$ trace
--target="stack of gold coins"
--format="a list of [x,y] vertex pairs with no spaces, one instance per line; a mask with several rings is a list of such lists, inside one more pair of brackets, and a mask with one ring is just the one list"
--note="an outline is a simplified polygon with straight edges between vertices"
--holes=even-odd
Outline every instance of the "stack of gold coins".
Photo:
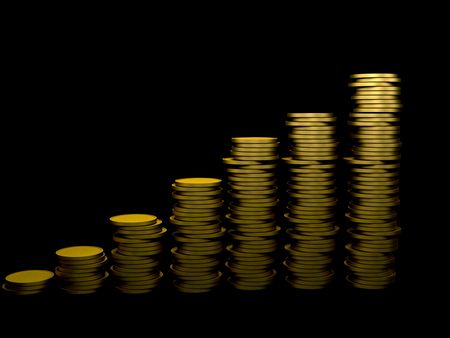
[[102,287],[109,274],[105,270],[105,266],[107,258],[102,248],[93,246],[74,246],[57,250],[56,254],[58,261],[58,265],[55,270],[55,273],[58,278],[59,286],[62,290],[70,294],[88,294],[95,293],[98,289]]
[[287,233],[291,243],[286,245],[287,257],[283,264],[287,271],[286,281],[295,288],[302,289],[321,289],[329,285],[335,273],[331,267],[332,261],[332,256],[336,246],[336,235],[339,230],[335,221],[335,208],[337,203],[336,190],[336,162],[337,158],[336,119],[332,113],[323,112],[311,113],[299,113],[288,113],[288,119],[286,123],[289,129],[290,149],[290,157],[284,159],[289,168],[287,188],[289,202],[284,216],[290,226]]
[[28,295],[41,293],[48,288],[49,285],[54,276],[53,272],[45,270],[26,270],[9,274],[5,278],[5,280],[2,286],[4,290],[17,295]]
[[230,202],[228,206],[229,212],[226,216],[230,228],[229,233],[233,243],[226,248],[229,252],[229,259],[226,264],[230,274],[228,280],[233,287],[240,290],[263,290],[269,287],[275,278],[276,272],[274,268],[275,256],[277,249],[277,236],[280,232],[280,228],[277,224],[277,215],[276,210],[278,202],[276,171],[278,158],[277,149],[279,144],[277,138],[271,137],[237,137],[232,139],[231,157],[222,159],[226,166],[229,190],[228,194]]
[[157,287],[163,275],[160,269],[161,254],[163,250],[162,239],[167,229],[161,226],[162,222],[157,216],[144,214],[125,214],[111,217],[109,221],[115,228],[113,239],[117,244],[117,248],[113,249],[111,253],[114,263],[110,269],[116,283],[116,289],[123,293],[132,294],[140,294],[150,292]]
[[223,249],[223,238],[225,231],[221,224],[221,209],[223,205],[221,180],[216,178],[177,178],[172,186],[172,196],[175,201],[173,208],[173,215],[169,218],[175,229],[173,235],[177,246],[171,249],[172,263],[169,268],[174,277],[173,283],[176,289],[185,293],[203,293],[211,291],[219,285],[222,274],[220,270],[221,256]]
[[398,225],[399,185],[400,151],[401,144],[400,139],[399,115],[401,108],[399,78],[396,74],[382,73],[380,74],[355,74],[351,76],[351,82],[349,86],[355,89],[352,99],[355,104],[348,123],[352,142],[351,157],[347,158],[351,172],[349,186],[349,203],[346,215],[349,225],[347,231],[351,239],[346,246],[348,254],[344,262],[348,269],[347,281],[354,287],[365,289],[385,289],[394,282],[396,273],[394,267],[395,255],[398,245],[398,237],[401,231]]

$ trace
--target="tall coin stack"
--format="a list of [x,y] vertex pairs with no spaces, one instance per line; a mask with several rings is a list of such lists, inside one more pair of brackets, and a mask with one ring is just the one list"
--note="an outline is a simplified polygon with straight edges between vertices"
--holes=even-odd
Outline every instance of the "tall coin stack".
[[350,135],[352,141],[351,156],[348,161],[351,174],[349,185],[349,203],[346,215],[349,225],[347,232],[352,240],[346,246],[348,253],[344,263],[348,269],[347,281],[354,287],[364,289],[385,289],[395,281],[394,254],[398,247],[398,237],[401,231],[397,221],[397,208],[399,204],[399,178],[400,156],[399,115],[401,108],[399,78],[396,74],[380,73],[382,74],[352,74],[349,86],[355,89],[352,99],[354,107],[349,120]]
[[172,196],[175,201],[173,208],[173,215],[169,218],[175,229],[173,235],[177,246],[171,249],[172,263],[170,267],[171,272],[175,278],[173,282],[176,289],[185,293],[202,293],[211,291],[219,285],[222,274],[219,269],[221,262],[221,255],[223,251],[223,244],[222,239],[226,231],[221,225],[221,207],[223,206],[221,180],[214,178],[182,178],[176,180],[172,187]]
[[117,243],[117,247],[112,250],[113,265],[111,267],[111,272],[114,277],[117,290],[123,293],[130,294],[140,294],[150,292],[157,287],[163,275],[160,269],[161,258],[160,256],[163,250],[162,239],[167,230],[166,228],[162,227],[162,221],[153,215],[143,214],[125,214],[111,217],[109,221],[114,227],[113,240]]
[[102,248],[93,246],[74,246],[57,250],[56,254],[58,261],[58,265],[55,270],[55,273],[58,278],[59,287],[64,291],[70,294],[89,294],[94,293],[103,286],[104,282],[108,276],[108,272],[105,271],[105,267],[107,258]]
[[229,212],[226,217],[231,229],[229,231],[233,243],[227,247],[230,255],[226,265],[230,273],[229,281],[234,288],[241,290],[263,290],[269,287],[272,283],[276,274],[274,267],[275,259],[275,254],[277,250],[277,236],[281,229],[277,224],[277,215],[276,210],[278,202],[277,191],[276,171],[278,158],[277,150],[279,142],[276,137],[237,137],[232,139],[231,157],[223,159],[227,171],[230,201],[228,207]]
[[332,256],[336,246],[336,235],[339,230],[335,221],[335,208],[337,203],[336,190],[336,173],[337,147],[335,119],[332,113],[323,112],[311,113],[289,113],[286,124],[289,128],[290,150],[290,157],[284,159],[289,168],[287,188],[289,202],[284,216],[290,226],[287,232],[291,243],[286,245],[287,257],[283,264],[287,271],[286,281],[295,288],[302,289],[321,289],[326,287],[332,280],[334,272],[331,266],[332,262]]

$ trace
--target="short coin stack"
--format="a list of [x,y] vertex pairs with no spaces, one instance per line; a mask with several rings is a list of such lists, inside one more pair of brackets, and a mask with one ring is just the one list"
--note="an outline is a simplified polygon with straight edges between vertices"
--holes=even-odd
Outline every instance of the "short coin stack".
[[111,217],[109,220],[115,229],[113,239],[117,244],[117,248],[112,250],[113,264],[111,268],[111,272],[114,277],[116,285],[116,289],[123,293],[130,294],[140,294],[150,292],[157,287],[163,275],[160,269],[160,264],[161,260],[160,255],[163,250],[162,239],[167,230],[166,228],[162,227],[162,221],[153,215],[143,214],[125,214]]
[[226,216],[230,228],[229,233],[233,243],[226,248],[230,254],[226,264],[230,273],[229,281],[234,288],[241,290],[265,290],[272,284],[276,274],[274,267],[276,252],[278,248],[276,238],[280,232],[280,228],[277,224],[277,214],[276,210],[278,201],[276,174],[278,158],[277,149],[279,144],[277,138],[271,137],[237,137],[232,139],[231,157],[222,159],[226,166],[229,190],[229,203],[228,208],[229,212]]
[[56,254],[58,261],[58,265],[55,270],[55,273],[58,278],[59,287],[64,291],[70,294],[89,294],[94,293],[103,286],[104,282],[109,275],[105,270],[105,266],[107,259],[102,248],[93,246],[74,246],[57,250]]
[[331,268],[332,256],[336,246],[336,235],[339,230],[335,221],[335,209],[337,201],[336,192],[336,173],[337,147],[335,119],[332,113],[323,112],[311,113],[288,113],[288,119],[286,123],[289,129],[290,149],[290,157],[285,159],[289,169],[287,191],[289,200],[285,216],[290,226],[287,232],[291,243],[284,246],[288,254],[284,264],[287,271],[286,281],[295,288],[302,289],[322,289],[329,285],[335,272]]
[[396,74],[380,73],[382,74],[355,74],[351,76],[351,82],[349,86],[356,89],[352,98],[354,105],[348,124],[350,128],[352,141],[351,156],[348,160],[351,173],[349,184],[349,191],[350,199],[346,216],[349,224],[348,232],[352,242],[346,245],[348,255],[345,261],[348,271],[347,280],[353,287],[365,289],[381,289],[386,288],[395,281],[394,256],[398,246],[398,238],[400,231],[397,220],[397,208],[399,204],[399,179],[400,157],[399,115],[401,108],[399,78]]
[[2,287],[4,290],[17,295],[28,295],[41,293],[48,288],[49,285],[54,276],[53,272],[45,270],[24,270],[7,275],[3,284]]
[[223,205],[221,180],[214,178],[182,178],[176,179],[172,187],[172,196],[175,201],[173,208],[173,215],[169,218],[175,229],[173,235],[177,246],[171,249],[172,263],[170,267],[171,272],[175,278],[173,282],[176,289],[185,293],[203,293],[211,291],[219,285],[222,275],[220,271],[221,257],[223,250],[223,244],[222,239],[226,231],[221,225],[221,209]]

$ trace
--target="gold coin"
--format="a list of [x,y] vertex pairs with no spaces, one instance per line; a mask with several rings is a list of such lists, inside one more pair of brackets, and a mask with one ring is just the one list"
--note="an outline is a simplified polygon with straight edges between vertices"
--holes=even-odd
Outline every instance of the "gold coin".
[[122,235],[131,235],[129,236],[137,235],[135,236],[144,235],[152,235],[161,231],[162,227],[161,228],[162,221],[158,220],[156,224],[151,226],[127,227],[119,227],[119,229],[114,232],[115,234]]
[[221,188],[216,186],[205,187],[187,186],[179,186],[174,183],[172,184],[171,185],[172,189],[177,192],[186,194],[195,193],[215,194],[219,193],[220,190],[221,192]]
[[333,117],[333,113],[329,112],[290,112],[292,113],[288,113],[287,116],[289,118],[301,118],[305,117],[305,118],[309,117],[313,118],[328,117]]
[[235,178],[264,178],[267,180],[274,180],[275,178],[276,173],[274,172],[267,172],[269,173],[251,174],[235,174],[229,175]]
[[398,75],[394,73],[356,73],[358,74],[353,74],[349,77],[352,79],[371,78],[381,78],[394,79],[398,79]]
[[348,85],[350,87],[386,87],[390,88],[392,87],[396,88],[398,87],[394,87],[392,84],[385,82],[370,81],[360,80],[362,81],[353,82]]
[[241,176],[235,175],[229,175],[228,178],[228,180],[233,182],[233,184],[239,184],[239,182],[263,182],[267,183],[266,185],[270,183],[273,185],[277,182],[270,177],[269,178],[265,177],[255,177],[244,175],[239,175]]
[[292,155],[293,160],[301,160],[320,161],[334,161],[339,157],[336,155],[327,155],[323,156],[307,155],[302,155],[292,154],[293,156]]
[[69,247],[57,250],[56,255],[61,258],[75,260],[80,260],[88,258],[92,258],[102,256],[104,253],[102,248],[93,246],[72,246],[74,247]]
[[241,187],[237,186],[238,189],[234,189],[230,190],[228,194],[234,193],[241,194],[243,198],[247,197],[248,198],[252,198],[255,196],[254,195],[267,197],[268,196],[273,196],[277,194],[278,188],[276,187],[264,187],[264,189],[250,189],[246,186],[245,189],[239,189]]
[[193,201],[189,201],[189,204],[185,201],[179,201],[174,204],[174,207],[177,208],[188,209],[192,211],[192,212],[196,212],[196,210],[203,210],[207,209],[212,210],[216,210],[222,207],[225,201],[221,200],[219,202],[215,202],[211,204],[209,202],[207,203],[190,203]]
[[212,223],[216,223],[220,220],[221,216],[217,214],[213,216],[195,217],[183,216],[177,215],[173,215],[170,219],[172,224],[181,225],[191,225],[189,224],[197,225],[208,225]]
[[221,179],[213,178],[182,178],[180,179],[176,179],[175,182],[176,185],[182,187],[218,187],[220,186],[222,181]]
[[312,122],[327,123],[331,125],[331,123],[336,121],[336,117],[300,117],[296,118],[290,118],[289,120],[293,122]]
[[380,91],[376,91],[374,95],[374,91],[365,91],[365,93],[364,94],[358,93],[357,95],[351,96],[351,99],[356,100],[390,100],[399,101],[399,94],[396,92],[389,91],[388,93],[386,92]]
[[120,215],[114,216],[109,219],[111,224],[119,226],[134,226],[151,225],[156,223],[157,221],[157,217],[153,215],[141,214],[122,214],[124,215]]
[[278,147],[279,147],[280,142],[275,142],[277,143],[265,144],[259,144],[255,143],[247,144],[232,144],[231,150],[233,151],[252,152],[276,152]]
[[240,168],[235,168],[227,167],[226,170],[228,173],[235,174],[258,174],[267,173],[271,173],[270,171],[264,170],[254,169]]
[[292,157],[303,157],[306,159],[311,160],[315,160],[312,158],[318,157],[322,157],[326,160],[331,160],[336,159],[336,149],[331,149],[309,148],[290,148],[290,153]]
[[2,289],[10,293],[12,293],[16,295],[30,295],[42,293],[44,290],[43,288],[27,290],[17,290],[13,288],[11,288],[7,285],[5,283],[3,284],[2,285]]
[[278,139],[275,137],[233,137],[232,140],[233,143],[244,143],[242,144],[250,143],[265,144],[269,143],[269,144],[278,142]]
[[265,148],[242,148],[233,147],[230,153],[232,157],[247,156],[251,157],[270,156],[276,156],[277,154],[277,150],[275,149],[271,149],[265,150]]
[[111,256],[113,257],[115,265],[128,264],[143,264],[154,265],[159,264],[159,260],[153,257],[144,257],[132,255],[124,255],[116,248],[112,250],[111,251]]
[[244,241],[254,241],[256,242],[264,240],[267,241],[268,239],[260,234],[264,234],[269,233],[269,236],[274,234],[277,230],[276,221],[265,224],[259,224],[257,223],[246,226],[242,225],[238,225],[235,229],[230,229],[229,232],[230,236],[235,240]]
[[259,161],[263,162],[268,161],[272,161],[272,162],[277,160],[280,158],[277,156],[257,156],[239,155],[234,155],[233,153],[233,158],[238,161],[250,161],[248,162],[255,161]]
[[161,244],[161,242],[159,241],[150,241],[146,243],[129,243],[131,244],[125,243],[119,243],[118,245],[118,249],[120,252],[123,248],[123,250],[136,251],[144,251],[149,250],[154,248],[158,248]]
[[295,119],[290,121],[286,121],[286,126],[290,127],[294,127],[290,130],[295,130],[300,129],[306,127],[325,127],[330,126],[330,123],[324,121],[320,121],[316,120],[316,121],[311,120],[299,119]]
[[333,152],[337,150],[338,143],[336,141],[335,143],[331,143],[329,144],[325,143],[316,145],[312,144],[303,144],[299,146],[299,145],[289,147],[290,152],[291,151],[302,152]]
[[59,258],[58,260],[58,264],[70,267],[71,266],[75,267],[79,265],[99,265],[103,262],[105,261],[106,255],[103,253],[101,256],[87,259],[79,260],[67,259]]
[[54,274],[53,272],[46,270],[25,270],[17,272],[9,274],[5,277],[5,281],[11,284],[18,285],[36,285],[45,284],[53,278]]
[[181,199],[188,197],[186,198],[189,199],[207,199],[218,198],[217,194],[218,195],[222,194],[222,189],[220,188],[215,188],[215,189],[207,191],[175,191],[171,194]]
[[400,112],[400,109],[392,108],[356,108],[352,111],[357,112],[381,112],[379,113],[388,112]]
[[[368,88],[360,88],[362,89],[356,91],[355,96],[371,96],[373,97],[384,96],[384,98],[391,98],[393,95],[395,100],[400,98],[400,92],[394,88],[391,89],[393,90],[387,90],[383,91],[379,90],[375,91],[376,90],[368,90]],[[387,88],[388,89],[392,87]]]
[[310,127],[306,128],[297,128],[292,131],[288,136],[291,138],[296,138],[296,136],[303,135],[330,135],[327,137],[333,137],[332,135],[336,134],[336,129],[334,128],[330,128],[326,129],[325,127]]
[[275,139],[271,142],[250,142],[246,141],[242,142],[236,142],[232,141],[232,147],[249,148],[275,148],[279,146],[280,142],[274,138]]
[[349,113],[350,118],[393,118],[398,118],[398,114],[392,113],[356,113],[353,112]]
[[300,143],[305,141],[303,140],[309,140],[313,142],[318,143],[322,141],[322,143],[329,143],[334,142],[334,136],[333,136],[329,134],[317,134],[319,133],[309,134],[303,133],[301,134],[288,134],[289,139],[293,142],[296,143]]
[[152,248],[145,251],[135,251],[123,249],[122,248],[119,252],[124,255],[132,255],[146,257],[150,256],[154,256],[158,255],[162,253],[164,248],[163,247],[161,244],[159,247]]
[[181,217],[181,219],[184,217],[199,219],[207,217],[207,218],[212,217],[217,217],[218,215],[218,211],[214,209],[194,209],[193,208],[194,212],[190,209],[186,208],[184,209],[176,207],[175,206],[172,210],[175,217],[176,218]]
[[233,188],[232,189],[237,191],[253,189],[257,190],[260,189],[260,190],[267,189],[274,189],[276,186],[277,181],[275,180],[263,181],[242,181],[241,180],[237,181],[229,182],[229,186]]
[[401,100],[395,99],[359,99],[354,103],[361,104],[400,104],[401,102]]
[[401,82],[399,78],[397,77],[392,76],[388,77],[379,77],[373,76],[371,77],[363,77],[357,78],[355,82],[357,83],[366,82],[386,82],[390,83],[395,82]]
[[192,200],[188,199],[176,200],[176,205],[185,208],[217,208],[223,205],[223,200],[219,198],[215,198],[217,199],[198,199]]
[[[379,127],[377,128],[384,127],[397,127],[399,126],[395,126],[387,122],[383,122],[363,121],[358,121],[354,122],[349,120],[348,125],[352,126],[368,128],[372,128]],[[363,128],[359,128],[355,130],[359,130]]]
[[354,85],[349,87],[355,87],[356,93],[363,92],[372,92],[370,91],[377,92],[393,92],[400,93],[401,89],[401,87],[395,85],[390,83],[384,82],[376,82],[363,81],[359,82],[356,82],[352,84]]
[[220,202],[220,196],[214,196],[216,195],[211,196],[205,195],[191,195],[189,194],[183,195],[175,193],[172,193],[172,198],[176,199],[175,200],[187,203],[192,203],[189,201],[193,201],[195,203],[199,201],[204,202],[207,204],[210,203],[216,203]]
[[403,105],[402,104],[394,103],[377,103],[379,104],[371,103],[366,103],[364,104],[358,103],[358,108],[360,109],[371,108],[375,109],[382,108],[387,108],[385,109],[392,108],[397,108],[399,109],[403,107]]

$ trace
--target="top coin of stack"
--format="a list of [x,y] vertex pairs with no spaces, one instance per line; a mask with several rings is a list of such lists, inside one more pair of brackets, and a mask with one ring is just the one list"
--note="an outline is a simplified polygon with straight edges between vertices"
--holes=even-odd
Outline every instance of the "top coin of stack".
[[111,268],[111,272],[115,278],[116,283],[116,287],[121,293],[136,294],[151,292],[158,284],[163,275],[160,269],[160,255],[163,249],[161,242],[162,238],[167,231],[167,229],[161,226],[162,221],[153,215],[141,214],[125,214],[111,217],[110,222],[115,228],[113,239],[119,245],[112,252],[114,264]]
[[231,274],[229,281],[234,288],[241,290],[263,290],[271,285],[277,272],[273,268],[275,260],[274,256],[277,249],[277,242],[276,237],[280,231],[276,218],[276,208],[278,203],[276,179],[276,170],[278,157],[277,150],[279,144],[277,138],[269,137],[234,137],[232,141],[231,158],[223,158],[224,163],[227,167],[230,203],[228,207],[229,212],[226,216],[231,228],[229,232],[233,244],[227,247],[230,257],[226,264]]
[[172,196],[176,202],[173,207],[173,214],[170,218],[170,222],[174,225],[176,230],[173,234],[177,246],[171,249],[173,259],[170,269],[175,278],[173,282],[176,289],[185,293],[202,293],[212,291],[220,282],[222,274],[219,269],[220,262],[220,255],[223,250],[222,239],[226,231],[221,225],[221,215],[220,210],[223,204],[222,195],[221,180],[216,178],[182,178],[176,179],[172,187],[173,191]]
[[61,289],[71,294],[87,294],[95,292],[102,287],[108,275],[104,268],[107,261],[107,258],[102,248],[93,246],[74,246],[57,250],[56,253],[58,260],[58,265],[54,271],[59,280],[59,285]]
[[352,241],[346,245],[348,253],[345,263],[349,271],[347,279],[354,287],[366,289],[384,289],[395,281],[394,263],[395,259],[394,253],[397,249],[400,230],[397,220],[397,208],[399,204],[399,187],[400,149],[401,145],[400,138],[399,113],[402,107],[400,99],[400,79],[396,74],[380,73],[378,74],[355,74],[351,76],[351,82],[349,86],[356,89],[352,97],[354,108],[348,123],[350,127],[352,143],[351,156],[348,160],[351,172],[349,186],[350,201],[346,216],[350,227],[347,231]]
[[28,295],[40,293],[44,291],[49,285],[54,276],[53,272],[45,270],[24,270],[7,275],[3,284],[2,287],[4,290],[12,293],[18,295]]

